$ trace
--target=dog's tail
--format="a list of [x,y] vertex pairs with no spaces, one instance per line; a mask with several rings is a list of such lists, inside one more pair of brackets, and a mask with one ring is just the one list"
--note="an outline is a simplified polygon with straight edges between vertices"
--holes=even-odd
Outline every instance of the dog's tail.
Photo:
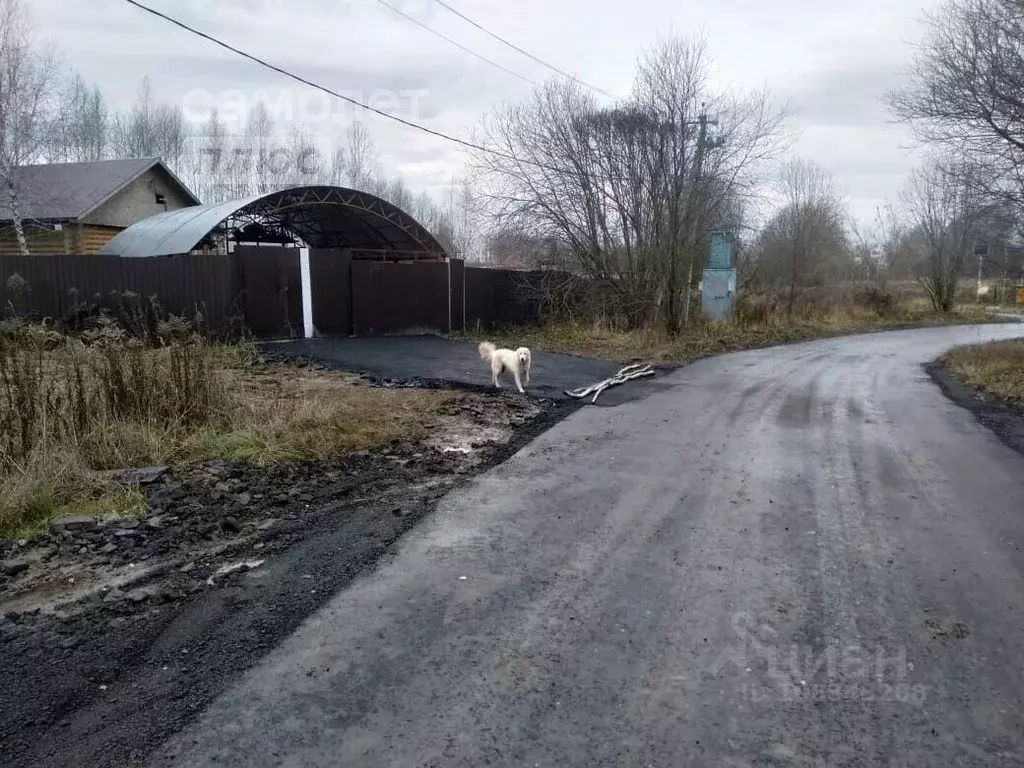
[[493,343],[484,341],[479,344],[478,349],[481,358],[485,361],[490,361],[497,347]]

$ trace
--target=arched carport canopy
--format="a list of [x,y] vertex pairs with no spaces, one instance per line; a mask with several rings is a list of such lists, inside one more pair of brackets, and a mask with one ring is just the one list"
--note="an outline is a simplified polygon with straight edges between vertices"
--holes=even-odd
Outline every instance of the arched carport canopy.
[[159,214],[139,221],[118,234],[105,245],[99,253],[127,257],[147,257],[185,254],[219,239],[251,242],[246,233],[257,231],[275,238],[295,236],[312,248],[344,248],[371,254],[376,253],[444,259],[445,251],[430,232],[404,211],[376,196],[353,189],[328,186],[303,186],[232,201],[195,206]]

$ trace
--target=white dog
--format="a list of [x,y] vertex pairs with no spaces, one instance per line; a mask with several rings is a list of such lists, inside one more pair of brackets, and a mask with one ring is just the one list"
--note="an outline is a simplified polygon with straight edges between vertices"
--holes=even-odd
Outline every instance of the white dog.
[[490,367],[493,383],[496,388],[500,388],[499,375],[506,371],[512,373],[519,392],[525,393],[523,384],[529,384],[532,359],[530,350],[523,346],[515,350],[500,348],[489,342],[481,342],[478,348],[480,356]]

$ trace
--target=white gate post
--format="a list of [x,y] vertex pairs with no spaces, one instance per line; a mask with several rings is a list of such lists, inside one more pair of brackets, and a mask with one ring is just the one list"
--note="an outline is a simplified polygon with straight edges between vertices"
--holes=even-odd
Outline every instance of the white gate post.
[[302,297],[304,332],[304,337],[308,339],[314,337],[313,308],[311,286],[311,276],[309,256],[309,250],[306,246],[300,249],[300,262]]

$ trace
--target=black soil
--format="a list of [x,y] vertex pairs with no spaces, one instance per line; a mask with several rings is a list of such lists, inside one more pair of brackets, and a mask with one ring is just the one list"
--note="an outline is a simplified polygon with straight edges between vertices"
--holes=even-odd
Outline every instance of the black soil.
[[[515,435],[509,443],[482,447],[475,459],[413,445],[392,445],[388,450],[265,469],[234,462],[217,462],[188,470],[168,472],[146,486],[151,515],[147,520],[75,525],[26,542],[0,542],[0,562],[16,566],[0,571],[0,596],[15,594],[19,582],[44,567],[59,581],[64,567],[112,568],[143,567],[149,562],[163,562],[163,570],[117,589],[108,589],[55,609],[0,613],[0,761],[5,768],[86,765],[91,768],[139,766],[160,743],[183,727],[337,592],[393,552],[400,537],[433,509],[440,497],[476,473],[499,462],[577,407],[577,402],[539,401],[540,416],[510,419]],[[491,402],[521,414],[529,399],[513,394],[491,395]],[[232,564],[241,567],[221,576],[217,570]]]
[[939,359],[925,366],[927,372],[948,398],[958,405],[970,411],[980,423],[994,432],[1007,446],[1024,455],[1024,405],[1003,400],[989,393],[983,392],[957,379]]

